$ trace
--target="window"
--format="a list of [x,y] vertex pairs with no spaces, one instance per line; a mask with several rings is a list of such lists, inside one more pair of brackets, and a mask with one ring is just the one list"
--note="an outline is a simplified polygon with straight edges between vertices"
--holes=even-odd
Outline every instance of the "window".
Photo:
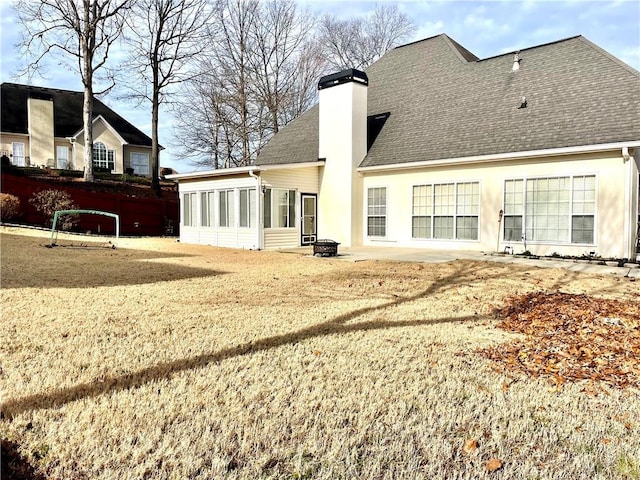
[[479,182],[462,182],[430,185],[418,185],[413,187],[412,237],[422,239],[446,239],[477,240],[479,236]]
[[368,188],[367,205],[367,235],[374,237],[382,237],[386,236],[386,187]]
[[16,166],[25,166],[25,144],[21,142],[12,142],[12,164]]
[[432,222],[432,201],[433,189],[432,185],[421,185],[413,187],[412,238],[432,238],[431,230]]
[[183,226],[197,226],[196,209],[196,193],[185,193],[183,196]]
[[594,240],[595,186],[595,175],[569,177],[571,176],[528,179],[505,180],[504,196],[504,241],[520,241],[523,236],[527,241],[584,243],[591,244]]
[[93,146],[93,164],[95,168],[111,172],[115,169],[115,151],[107,149],[104,143],[100,142],[95,142]]
[[240,203],[240,227],[254,227],[256,222],[256,189],[239,189]]
[[264,212],[263,219],[265,228],[294,228],[296,225],[295,217],[296,219],[296,190],[265,189],[264,198]]
[[215,194],[212,190],[208,192],[201,192],[201,226],[206,227],[212,227],[215,225],[214,216],[214,202]]
[[234,218],[234,190],[224,190],[219,192],[219,227],[232,227],[235,225]]
[[58,169],[66,169],[70,168],[69,157],[69,147],[65,146],[56,146],[56,164]]
[[149,174],[149,153],[130,152],[130,167],[134,169],[134,174],[148,176]]

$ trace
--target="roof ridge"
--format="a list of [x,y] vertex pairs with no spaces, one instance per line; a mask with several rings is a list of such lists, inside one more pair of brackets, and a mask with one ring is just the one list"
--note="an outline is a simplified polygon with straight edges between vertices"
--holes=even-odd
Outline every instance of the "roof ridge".
[[440,35],[443,40],[453,49],[455,54],[463,61],[466,63],[476,62],[480,59],[477,56],[450,37],[444,33]]
[[84,92],[76,90],[65,89],[49,87],[42,86],[36,85],[31,85],[18,83],[8,82],[3,82],[0,86],[13,86],[25,88],[35,89],[39,89],[53,91],[65,92],[70,93],[83,94]]
[[541,44],[528,47],[507,52],[477,60],[482,61],[490,60],[498,58],[505,56],[513,55],[515,53],[522,52],[530,50],[544,47],[576,39],[577,39],[583,36],[579,34],[573,36],[562,39]]

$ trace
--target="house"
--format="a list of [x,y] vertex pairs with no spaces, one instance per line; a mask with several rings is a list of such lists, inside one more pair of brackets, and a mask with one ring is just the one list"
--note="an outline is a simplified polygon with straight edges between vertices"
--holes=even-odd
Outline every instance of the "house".
[[[15,166],[47,166],[53,168],[82,170],[84,166],[83,92],[79,92],[7,83],[1,83],[0,88],[1,117],[0,122],[0,150]],[[123,173],[130,167],[136,175],[150,176],[151,138],[146,135],[99,100],[94,97],[93,112],[93,162],[95,169],[117,173]]]
[[179,182],[181,205],[180,241],[229,247],[267,249],[305,245],[326,237],[346,246],[369,245],[481,251],[528,251],[540,255],[597,255],[616,258],[635,258],[637,241],[640,149],[640,73],[583,37],[579,36],[481,60],[444,34],[392,49],[364,72],[347,70],[319,79],[319,103],[274,136],[253,166],[170,175]]

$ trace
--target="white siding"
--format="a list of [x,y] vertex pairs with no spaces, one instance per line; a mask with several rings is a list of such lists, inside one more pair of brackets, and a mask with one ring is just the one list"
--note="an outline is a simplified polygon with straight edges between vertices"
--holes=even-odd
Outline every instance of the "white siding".
[[[596,204],[594,245],[554,244],[550,242],[527,242],[526,248],[534,254],[549,255],[555,252],[565,255],[582,255],[592,251],[603,257],[626,258],[628,254],[625,244],[625,210],[629,216],[629,208],[620,192],[624,192],[630,179],[627,166],[623,161],[619,150],[600,154],[584,154],[531,160],[505,161],[457,167],[440,167],[377,173],[365,172],[363,203],[366,213],[366,192],[369,187],[387,186],[387,222],[386,237],[382,239],[369,238],[366,234],[366,214],[362,220],[364,227],[363,244],[368,245],[383,245],[454,250],[501,251],[508,245],[513,246],[516,253],[524,250],[524,242],[503,242],[501,228],[498,224],[498,213],[503,207],[503,192],[505,180],[509,179],[580,175],[596,175]],[[450,182],[480,182],[479,240],[456,240],[412,239],[412,189],[414,185]]]
[[318,171],[319,167],[313,167],[293,168],[274,170],[262,172],[261,176],[264,185],[268,188],[274,188],[296,190],[296,227],[291,229],[283,228],[264,229],[264,249],[270,249],[287,248],[300,246],[301,242],[300,223],[300,193],[318,193]]
[[[257,188],[256,179],[245,175],[193,181],[180,181],[179,186],[181,205],[181,217],[180,238],[181,242],[234,248],[255,249],[260,249],[258,234],[259,230],[259,222],[250,228],[246,227],[239,227],[239,203],[238,190],[246,188]],[[218,192],[222,190],[234,190],[234,216],[231,227],[219,227],[218,210]],[[184,226],[182,194],[196,192],[197,218],[197,226]],[[215,213],[213,226],[202,226],[201,209],[201,196],[202,192],[215,192],[213,208]],[[258,205],[252,205],[256,210],[256,218],[258,218]],[[258,200],[260,195],[255,195]]]

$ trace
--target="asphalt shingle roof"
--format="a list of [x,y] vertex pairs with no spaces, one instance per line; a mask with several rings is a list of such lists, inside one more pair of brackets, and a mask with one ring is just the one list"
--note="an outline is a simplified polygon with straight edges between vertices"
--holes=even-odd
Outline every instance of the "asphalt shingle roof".
[[[640,73],[580,36],[519,51],[520,71],[512,72],[514,52],[481,60],[445,35],[438,36],[393,49],[366,70],[369,79],[368,115],[390,114],[361,164],[365,167],[463,157],[640,140]],[[258,165],[315,161],[318,155],[318,110],[317,106],[286,127],[272,139],[258,159]],[[526,98],[527,108],[520,108],[522,96]]]
[[[83,93],[79,92],[9,83],[0,84],[1,132],[28,134],[27,100],[31,96],[39,98],[52,98],[54,106],[54,137],[71,137],[83,128],[82,110],[83,106]],[[99,100],[94,97],[93,116],[95,118],[101,115],[130,145],[151,146],[151,138],[145,134]]]

